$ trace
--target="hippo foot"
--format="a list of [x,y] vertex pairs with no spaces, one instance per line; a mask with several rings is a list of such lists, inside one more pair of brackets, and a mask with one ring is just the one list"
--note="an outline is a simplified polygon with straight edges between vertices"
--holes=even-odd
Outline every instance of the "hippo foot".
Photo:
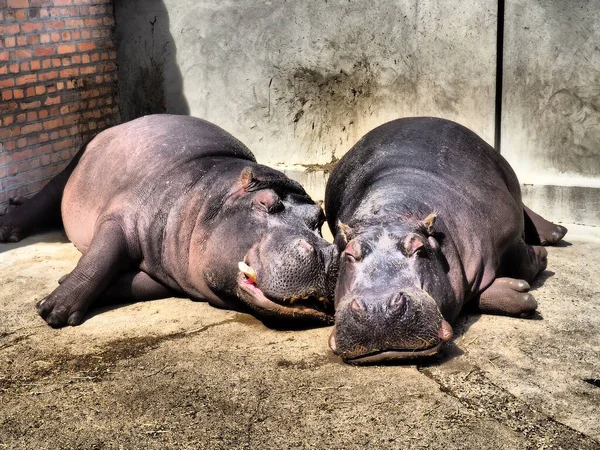
[[23,228],[19,224],[18,216],[19,214],[19,208],[21,208],[22,200],[18,199],[16,200],[10,199],[9,204],[6,208],[0,215],[0,242],[17,242],[23,239],[25,235]]
[[549,222],[549,226],[542,229],[538,229],[539,236],[540,240],[540,244],[544,246],[555,245],[565,236],[568,231],[566,227],[560,225],[554,224]]
[[22,240],[25,236],[25,234],[21,228],[17,226],[12,225],[9,223],[4,223],[0,219],[0,242],[18,242]]
[[66,298],[55,291],[36,304],[36,308],[41,317],[53,328],[60,328],[68,325],[75,326],[81,324],[89,305],[82,304],[82,302],[73,301]]
[[497,278],[485,291],[481,293],[479,300],[479,311],[482,313],[502,315],[517,317],[531,317],[534,313],[537,307],[537,302],[532,295],[528,293],[530,286],[525,280],[510,278]]

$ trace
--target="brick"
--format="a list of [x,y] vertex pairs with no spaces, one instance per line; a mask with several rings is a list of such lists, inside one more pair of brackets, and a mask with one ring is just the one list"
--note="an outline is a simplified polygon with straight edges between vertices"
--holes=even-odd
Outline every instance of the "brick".
[[[18,148],[22,148],[26,146],[27,143],[26,138],[25,139],[24,137],[17,140],[17,146]],[[13,156],[13,162],[14,160],[14,154]]]
[[7,3],[8,7],[13,8],[28,8],[29,6],[29,0],[8,0]]
[[16,99],[20,99],[24,98],[24,93],[23,89],[13,89],[13,97]]
[[5,40],[4,44],[6,48],[14,47],[16,44],[16,38],[14,37],[6,37]]
[[54,79],[58,77],[58,71],[54,70],[49,72],[39,74],[39,79],[40,81],[44,81]]
[[26,72],[30,70],[30,65],[29,61],[25,61],[27,62],[22,62],[20,65],[20,69],[22,72]]
[[41,66],[41,62],[38,60],[34,60],[30,62],[31,70],[40,70]]
[[43,24],[40,22],[28,22],[21,24],[21,31],[24,33],[30,33],[43,28]]
[[46,91],[46,90],[45,86],[41,85],[39,85],[35,87],[35,93],[38,95],[43,95]]
[[71,40],[71,32],[67,31],[65,31],[60,34],[62,41]]
[[96,48],[96,44],[93,42],[88,42],[86,43],[82,43],[78,44],[78,47],[79,51],[83,52],[87,52],[95,49]]
[[79,68],[69,68],[60,71],[60,77],[63,78],[67,78],[77,76],[79,75]]
[[27,97],[34,96],[35,96],[35,87],[33,86],[26,88],[26,93]]
[[12,87],[15,85],[15,81],[14,78],[6,78],[8,79],[0,80],[0,88],[3,88]]
[[21,132],[22,134],[26,134],[36,132],[38,132],[42,130],[42,124],[40,123],[33,123],[35,124],[30,124],[26,125],[21,128]]
[[42,68],[44,69],[48,69],[52,67],[52,60],[48,59],[42,61]]
[[35,47],[34,52],[35,56],[47,56],[54,55],[55,51],[54,52],[54,47]]
[[69,20],[65,21],[58,21],[46,22],[44,27],[48,30],[52,30],[61,29],[65,27],[66,26],[71,26],[68,24]]
[[[26,114],[27,121],[34,121],[38,119],[38,115],[37,111],[31,111]],[[29,145],[29,140],[28,143]]]
[[19,24],[9,24],[11,25],[0,26],[0,35],[15,34],[19,33],[20,29],[20,28]]
[[58,54],[72,53],[76,51],[76,49],[75,45],[59,45],[58,48]]
[[44,129],[45,130],[49,130],[57,128],[63,125],[63,121],[62,118],[57,118],[55,119],[51,119],[47,121],[45,121],[43,125]]
[[55,33],[51,33],[50,35],[52,42],[59,42],[61,39],[61,34],[56,32]]
[[15,79],[17,85],[22,85],[35,82],[37,79],[37,75],[35,74],[27,74],[16,78],[16,81]]
[[6,90],[2,91],[2,100],[5,101],[10,100],[14,97],[13,96],[12,90]]
[[9,61],[10,58],[9,53],[8,51],[3,51],[1,52],[0,53],[0,61]]
[[84,20],[82,19],[66,19],[64,23],[66,27],[71,28],[83,28],[84,24]]
[[50,43],[51,39],[51,35],[49,34],[43,34],[41,35],[40,36],[40,41],[43,45],[44,44]]
[[102,25],[103,24],[103,20],[101,19],[93,19],[87,18],[89,19],[84,19],[85,26],[88,27],[97,27]]
[[36,45],[40,43],[40,40],[39,35],[30,35],[27,37],[28,43],[28,45]]
[[44,103],[45,106],[60,104],[60,96],[56,96],[54,97],[47,97]]
[[11,53],[14,55],[14,59],[31,58],[32,56],[32,51],[29,49],[19,49],[14,52]]
[[26,10],[21,9],[16,11],[15,12],[15,18],[20,21],[24,20],[28,18]]
[[27,110],[41,107],[41,101],[39,100],[35,100],[37,101],[27,102],[22,102],[20,106],[22,110]]

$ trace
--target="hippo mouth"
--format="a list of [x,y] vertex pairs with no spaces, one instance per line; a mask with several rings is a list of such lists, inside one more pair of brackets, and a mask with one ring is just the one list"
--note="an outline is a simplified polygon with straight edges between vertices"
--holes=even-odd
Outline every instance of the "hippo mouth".
[[[451,325],[445,320],[443,320],[439,330],[439,341],[425,348],[413,349],[400,349],[378,350],[356,356],[350,356],[340,355],[344,362],[357,365],[364,364],[374,364],[384,362],[400,362],[424,358],[432,356],[438,353],[444,343],[452,338],[453,332]],[[337,347],[335,337],[335,328],[329,337],[329,345],[333,352],[337,354]]]
[[[287,299],[271,299],[258,287],[256,272],[244,262],[240,262],[237,282],[239,290],[239,297],[244,303],[248,307],[262,317],[269,318],[314,322],[325,325],[333,324],[334,318],[331,313],[325,312],[329,307],[327,299],[315,296],[295,297]],[[301,298],[301,302],[296,301]]]

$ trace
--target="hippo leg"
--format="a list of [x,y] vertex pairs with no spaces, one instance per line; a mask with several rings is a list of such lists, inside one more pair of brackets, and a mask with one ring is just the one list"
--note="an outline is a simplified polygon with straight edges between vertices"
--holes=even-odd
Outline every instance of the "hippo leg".
[[547,252],[544,247],[527,245],[524,240],[520,239],[505,253],[498,273],[503,276],[496,279],[480,296],[479,303],[479,310],[483,313],[517,316],[530,316],[536,309],[537,303],[531,294],[529,294],[530,284],[547,266]]
[[6,213],[0,217],[0,242],[18,242],[31,233],[34,228],[39,227],[51,226],[60,224],[60,206],[65,185],[83,153],[84,149],[81,149],[64,170],[46,184],[43,189],[31,198],[22,202],[13,202],[13,207],[8,209]]
[[172,297],[181,297],[180,293],[164,285],[153,279],[144,272],[138,271],[132,271],[122,275],[111,284],[107,288],[102,294],[102,303],[117,303],[128,302],[147,301]]
[[482,292],[479,298],[478,308],[481,313],[513,316],[517,317],[522,316],[531,316],[537,307],[537,303],[533,296],[527,292],[531,287],[526,281],[512,278],[497,278],[486,290]]
[[523,204],[525,224],[525,239],[529,244],[538,245],[553,245],[559,242],[564,237],[568,230],[564,227],[548,221],[524,205]]
[[117,276],[128,267],[130,262],[127,252],[127,245],[124,234],[119,224],[112,220],[107,220],[98,227],[87,253],[81,257],[76,267],[52,293],[40,301],[36,306],[39,314],[53,327],[61,327],[67,325],[77,325],[81,323],[85,314],[90,306],[96,299]]
[[[102,293],[98,301],[99,303],[104,304],[122,303],[154,300],[172,297],[180,297],[181,293],[156,281],[143,271],[131,271],[121,275],[110,284]],[[57,283],[61,284],[66,280],[69,274],[66,274],[59,279]]]

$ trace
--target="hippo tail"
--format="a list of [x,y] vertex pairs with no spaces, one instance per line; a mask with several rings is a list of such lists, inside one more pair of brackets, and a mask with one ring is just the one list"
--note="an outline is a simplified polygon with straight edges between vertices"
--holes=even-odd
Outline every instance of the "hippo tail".
[[83,145],[67,166],[57,175],[48,182],[39,192],[29,199],[23,200],[12,200],[4,215],[0,215],[0,242],[17,242],[32,233],[36,228],[57,227],[62,225],[61,214],[61,203],[64,189],[70,176],[77,165],[87,146]]

